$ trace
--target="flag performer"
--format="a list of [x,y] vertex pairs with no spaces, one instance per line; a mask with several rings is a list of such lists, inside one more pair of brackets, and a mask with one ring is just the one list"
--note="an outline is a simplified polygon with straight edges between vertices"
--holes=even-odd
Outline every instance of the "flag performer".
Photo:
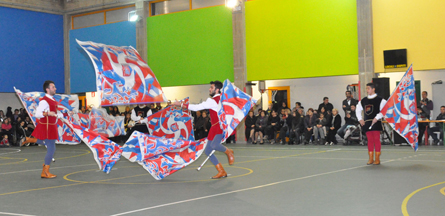
[[[375,86],[373,83],[369,83],[366,85],[366,89],[368,96],[363,98],[358,104],[356,110],[357,119],[358,119],[361,125],[363,130],[366,134],[368,142],[368,151],[369,159],[366,165],[372,165],[370,164],[379,165],[380,163],[381,147],[380,132],[384,129],[380,120],[384,117],[381,111],[386,104],[386,100],[379,96],[375,92]],[[362,118],[362,111],[364,111],[364,115]],[[374,149],[375,151],[375,161],[374,158]]]
[[40,101],[38,106],[36,110],[35,117],[41,119],[37,125],[32,134],[33,138],[27,137],[25,141],[21,144],[23,145],[27,143],[37,143],[41,145],[45,145],[47,148],[47,153],[44,160],[43,169],[41,174],[41,178],[54,178],[57,176],[49,172],[50,164],[53,158],[56,149],[55,145],[55,141],[58,139],[57,118],[62,118],[64,114],[57,112],[58,103],[54,100],[54,96],[56,93],[56,89],[55,85],[53,81],[48,80],[43,83],[43,89],[46,94]]
[[208,155],[211,161],[215,166],[218,172],[219,173],[211,178],[215,179],[227,177],[227,174],[215,155],[210,153],[214,150],[223,152],[228,156],[229,165],[232,165],[234,162],[234,151],[222,145],[221,142],[223,138],[223,131],[220,126],[217,112],[218,110],[218,104],[220,100],[220,95],[223,85],[219,80],[210,82],[209,94],[212,98],[209,98],[205,101],[199,104],[195,104],[183,105],[178,101],[174,102],[173,105],[182,106],[187,109],[194,111],[198,111],[208,109],[210,113],[211,125],[207,139],[208,139],[208,143],[205,150],[206,155]]

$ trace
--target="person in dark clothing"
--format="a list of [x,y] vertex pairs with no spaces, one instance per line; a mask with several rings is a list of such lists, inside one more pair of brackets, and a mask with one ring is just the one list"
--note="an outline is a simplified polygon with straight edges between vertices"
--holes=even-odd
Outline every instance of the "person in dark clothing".
[[[319,113],[318,117],[315,122],[315,126],[313,127],[314,139],[317,139],[317,144],[321,145],[325,143],[324,142],[326,134],[326,129],[327,121],[325,118],[323,113]],[[315,140],[314,143],[315,145]]]
[[[421,145],[422,141],[426,128],[428,124],[429,123],[418,123],[419,134],[418,135],[418,144]],[[428,120],[430,118],[429,111],[427,114],[419,105],[418,110],[418,119],[421,120]]]
[[311,139],[313,132],[313,126],[315,126],[315,121],[317,117],[314,115],[313,110],[312,108],[309,108],[305,117],[304,121],[304,125],[305,129],[304,130],[305,138],[304,145],[309,143],[310,138]]
[[202,113],[204,112],[198,111],[197,110],[194,120],[194,125],[195,139],[198,140],[204,138],[204,120],[202,116]]
[[[434,127],[428,128],[428,135],[432,137],[434,141],[435,144],[440,145],[440,141],[436,136],[434,133],[435,132],[440,132],[441,130],[441,128],[439,124],[445,124],[443,123],[436,123],[436,126]],[[437,116],[436,120],[445,120],[445,106],[441,106],[440,110],[440,114]],[[440,133],[440,139],[443,139],[443,133]]]
[[275,142],[275,132],[279,131],[280,130],[280,126],[279,121],[280,123],[280,119],[278,116],[276,111],[274,110],[272,113],[271,117],[268,121],[268,125],[266,128],[266,133],[271,144],[274,144]]
[[323,103],[320,104],[318,108],[318,111],[320,111],[322,107],[324,107],[326,111],[327,112],[331,112],[334,107],[333,106],[330,102],[329,104],[329,99],[328,97],[324,97],[323,99]]
[[345,124],[339,129],[337,133],[341,138],[346,139],[345,137],[345,133],[348,128],[349,128],[348,126],[358,125],[359,123],[355,113],[356,106],[355,105],[351,105],[351,110],[346,112],[346,114],[344,118],[345,122]]
[[268,108],[265,112],[266,116],[271,117],[272,115],[273,108],[273,104],[269,103],[271,104],[268,104]]
[[[288,132],[292,125],[292,115],[290,115],[290,110],[288,109],[286,109],[284,110],[284,114],[285,115],[281,116],[280,123],[280,134],[278,140],[279,142],[280,140],[280,144],[286,144],[286,136]],[[288,143],[291,144],[291,142]]]
[[299,108],[298,107],[297,111],[293,112],[292,125],[292,127],[290,131],[289,132],[290,142],[296,144],[300,144],[300,136],[303,130],[304,126],[304,120],[303,109]]
[[347,99],[343,100],[342,105],[343,111],[344,109],[345,114],[349,111],[351,111],[351,107],[352,105],[356,106],[358,103],[358,101],[352,97],[352,93],[351,91],[347,91],[345,92],[346,98]]
[[245,136],[248,144],[249,143],[256,144],[253,137],[254,135],[255,130],[255,126],[256,120],[253,111],[249,111],[248,115],[245,120],[245,128],[246,126],[245,132]]
[[336,140],[335,136],[340,128],[341,126],[341,118],[339,114],[337,109],[333,109],[332,112],[332,120],[329,122],[328,123],[327,128],[329,128],[325,145],[332,145],[337,144],[337,140]]
[[433,110],[433,101],[430,100],[426,97],[428,97],[428,93],[425,91],[423,91],[422,94],[422,100],[420,100],[420,107],[423,111],[425,113],[429,115],[432,113],[429,111]]
[[268,117],[265,115],[265,111],[261,111],[259,115],[256,120],[255,129],[254,141],[256,144],[258,136],[260,137],[260,144],[263,144],[263,137],[265,133],[265,129],[267,126],[268,121]]
[[286,103],[286,102],[283,101],[281,104],[281,105],[277,110],[278,114],[281,114],[282,113],[282,109],[283,110],[289,109]]
[[200,139],[207,137],[209,133],[209,131],[211,127],[210,117],[208,115],[206,111],[203,111],[201,115],[202,115],[203,122],[202,126],[201,135],[200,133],[201,138]]

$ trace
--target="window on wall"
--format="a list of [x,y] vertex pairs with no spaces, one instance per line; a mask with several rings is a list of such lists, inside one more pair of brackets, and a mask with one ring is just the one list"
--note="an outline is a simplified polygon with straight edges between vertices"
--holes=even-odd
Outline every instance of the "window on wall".
[[225,0],[157,0],[159,1],[154,1],[150,3],[150,16],[154,16],[159,15],[171,13],[201,8],[214,6],[223,5],[225,4]]
[[72,29],[75,29],[88,27],[107,24],[112,23],[120,22],[128,20],[128,13],[133,10],[135,10],[135,6],[133,5],[126,6],[115,8],[98,11],[83,14],[73,15],[72,18]]

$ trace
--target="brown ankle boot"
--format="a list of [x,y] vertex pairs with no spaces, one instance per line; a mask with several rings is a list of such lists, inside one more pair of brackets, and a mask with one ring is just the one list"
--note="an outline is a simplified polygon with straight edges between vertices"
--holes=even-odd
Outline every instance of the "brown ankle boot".
[[212,177],[212,179],[216,179],[223,178],[227,177],[227,174],[221,164],[220,162],[219,164],[218,164],[215,166],[218,171],[218,174]]
[[52,174],[49,171],[50,165],[43,165],[43,169],[42,171],[41,178],[54,178],[57,176]]
[[376,152],[375,156],[375,160],[373,164],[376,165],[380,165],[380,158],[381,152]]
[[227,148],[225,152],[228,158],[229,165],[233,165],[234,161],[234,151],[231,149]]
[[367,165],[369,165],[373,164],[374,160],[373,153],[373,151],[369,151],[371,152],[368,152],[369,156],[369,162],[368,160]]
[[36,143],[37,141],[37,139],[33,137],[32,138],[30,137],[26,137],[25,141],[22,142],[21,145],[22,146],[28,143]]

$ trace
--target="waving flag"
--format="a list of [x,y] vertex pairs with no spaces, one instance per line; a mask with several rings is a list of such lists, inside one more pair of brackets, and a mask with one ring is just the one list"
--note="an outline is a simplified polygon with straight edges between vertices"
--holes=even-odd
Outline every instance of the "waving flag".
[[116,162],[119,160],[122,153],[122,149],[119,145],[95,132],[89,130],[75,123],[74,117],[68,117],[68,119],[62,119],[63,122],[75,132],[90,149],[93,153],[95,160],[99,166],[99,168],[105,172],[105,173],[109,173]]
[[109,106],[161,102],[167,101],[160,85],[152,71],[136,50],[132,47],[120,47],[90,42],[84,42],[76,40],[78,44],[82,47],[89,56],[93,64],[96,71],[96,81],[97,89],[101,94],[101,106]]
[[201,156],[207,143],[207,139],[205,138],[198,141],[190,141],[179,139],[167,139],[141,133],[135,130],[123,147],[123,151],[122,155],[129,160],[133,162],[137,162],[153,176],[156,180],[160,180],[168,176],[192,163]]
[[93,108],[89,115],[89,121],[90,119],[89,127],[85,127],[88,128],[90,132],[91,131],[99,134],[105,137],[114,137],[127,134],[125,132],[124,121],[125,117],[121,116],[114,116],[108,115],[105,109],[99,109]]
[[231,135],[238,125],[244,118],[248,113],[251,108],[255,105],[257,101],[245,93],[240,90],[227,79],[224,83],[221,93],[220,103],[218,105],[218,113],[219,121],[220,125],[223,130],[223,142]]
[[[45,93],[41,92],[32,92],[24,93],[14,87],[14,89],[16,92],[25,109],[26,109],[34,125],[39,124],[39,119],[36,119],[35,112],[37,108],[41,98],[45,97]],[[55,94],[54,99],[59,103],[58,108],[59,112],[65,113],[71,111],[78,112],[79,102],[77,95],[67,95]],[[57,122],[59,138],[56,142],[60,144],[77,144],[81,142],[80,138],[73,132],[71,128],[66,125],[61,121]]]
[[386,120],[396,132],[406,139],[408,143],[412,146],[416,152],[418,148],[418,136],[419,132],[418,129],[417,106],[416,100],[415,81],[413,75],[413,69],[411,65],[402,78],[400,82],[396,88],[391,95],[381,112],[384,116]]
[[[194,140],[193,119],[190,113],[176,106],[169,106],[147,117],[148,122],[147,126],[149,131],[151,135],[164,138],[171,139],[179,139],[192,141]],[[184,104],[188,104],[189,100],[188,98],[183,100]]]

